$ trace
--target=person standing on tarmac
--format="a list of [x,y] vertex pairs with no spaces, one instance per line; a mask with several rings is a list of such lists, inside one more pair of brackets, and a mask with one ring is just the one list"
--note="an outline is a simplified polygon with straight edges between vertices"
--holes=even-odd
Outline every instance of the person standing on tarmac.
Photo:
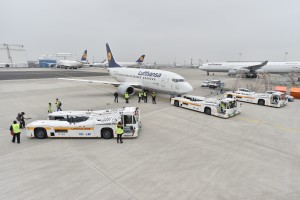
[[20,128],[25,128],[25,116],[24,118],[25,113],[23,112],[20,113],[19,112],[16,118],[19,122],[20,124]]
[[48,105],[48,113],[52,113],[53,112],[52,108],[52,104],[50,102]]
[[17,123],[17,121],[13,121],[13,123],[10,127],[11,134],[13,135],[12,142],[15,143],[15,139],[17,138],[17,143],[20,143],[20,132],[21,134],[20,128],[20,124]]
[[139,98],[138,102],[139,104],[141,100],[143,95],[142,91],[141,90],[138,94],[138,100]]
[[121,122],[118,122],[116,129],[117,138],[117,142],[118,144],[120,140],[120,143],[123,143],[122,136],[124,132],[123,127]]
[[118,93],[117,90],[114,94],[115,99],[114,100],[115,103],[118,103]]
[[147,103],[147,92],[145,91],[143,92],[144,96],[143,94],[144,102],[145,103]]
[[155,104],[156,104],[156,94],[153,90],[152,95],[152,103]]
[[57,109],[57,111],[62,111],[61,107],[62,103],[57,99],[59,98],[56,98],[56,104],[55,102]]
[[129,101],[129,95],[127,91],[124,96],[124,97],[126,101],[126,103],[129,103],[128,99]]

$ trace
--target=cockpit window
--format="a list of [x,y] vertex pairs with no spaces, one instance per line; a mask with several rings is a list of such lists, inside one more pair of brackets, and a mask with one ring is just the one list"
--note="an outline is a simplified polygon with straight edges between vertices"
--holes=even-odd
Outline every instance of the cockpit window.
[[184,82],[184,79],[172,79],[173,82]]

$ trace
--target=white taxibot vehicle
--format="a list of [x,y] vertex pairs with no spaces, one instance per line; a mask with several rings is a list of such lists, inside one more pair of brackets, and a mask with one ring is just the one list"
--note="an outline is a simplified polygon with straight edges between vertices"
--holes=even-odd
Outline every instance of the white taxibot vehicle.
[[171,98],[171,104],[177,107],[181,107],[197,111],[204,113],[208,115],[211,115],[223,118],[228,118],[236,115],[241,113],[241,104],[238,105],[235,99],[231,98],[217,99],[198,96],[186,95],[188,96],[181,97],[177,97]]
[[140,111],[137,107],[123,107],[125,108],[112,109],[93,111],[61,111],[50,113],[47,120],[38,120],[28,124],[26,127],[28,137],[35,137],[39,139],[50,138],[68,137],[81,138],[101,138],[108,139],[116,137],[116,133],[115,132],[117,123],[122,122],[124,132],[123,137],[126,138],[133,138],[138,137],[141,128],[141,124]]
[[250,92],[249,90],[242,88],[241,88],[236,91],[230,92],[226,92],[224,95],[225,98],[234,98],[239,101],[245,102],[252,103],[264,106],[277,107],[279,108],[284,106],[287,105],[288,100],[286,98],[285,94],[281,92],[275,92],[271,94],[265,93],[260,93]]

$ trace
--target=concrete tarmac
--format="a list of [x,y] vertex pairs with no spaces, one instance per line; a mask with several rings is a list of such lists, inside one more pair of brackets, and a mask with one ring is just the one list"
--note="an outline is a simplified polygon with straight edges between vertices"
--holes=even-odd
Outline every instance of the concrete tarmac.
[[[282,108],[264,107],[252,104],[242,103],[242,114],[228,119],[223,119],[184,109],[171,106],[167,95],[158,94],[157,104],[152,104],[150,99],[147,104],[138,102],[137,96],[131,97],[128,105],[120,96],[118,104],[113,103],[113,93],[117,90],[112,86],[80,82],[67,81],[50,78],[46,79],[0,80],[1,104],[0,137],[0,199],[20,200],[29,199],[72,199],[77,200],[96,199],[121,200],[135,199],[146,200],[159,199],[232,200],[300,200],[300,101],[296,100]],[[126,139],[123,144],[117,144],[116,139],[48,139],[40,140],[26,137],[23,128],[21,136],[21,144],[12,143],[10,134],[8,129],[18,112],[24,111],[29,119],[27,123],[39,119],[45,119],[47,115],[47,106],[50,101],[54,104],[56,98],[62,100],[62,110],[79,110],[116,108],[126,106],[137,106],[141,108],[142,128],[140,136],[135,139]],[[207,79],[206,73],[195,69],[171,69],[180,74],[193,85],[194,91],[190,94],[212,96],[210,89],[200,87],[202,81]],[[234,78],[215,73],[214,79],[224,80],[227,86],[234,84]],[[84,77],[96,80],[114,80],[108,76],[100,77]],[[87,72],[97,72],[97,69],[88,69]]]
[[88,69],[82,68],[84,69],[75,69],[77,70],[71,69],[51,69],[47,68],[41,69],[33,69],[19,68],[21,69],[15,68],[10,68],[8,69],[0,69],[0,80],[7,80],[28,79],[36,79],[51,78],[55,78],[76,77],[80,77],[101,76],[107,76],[109,75],[107,71],[101,71],[103,72],[95,71],[91,71]]

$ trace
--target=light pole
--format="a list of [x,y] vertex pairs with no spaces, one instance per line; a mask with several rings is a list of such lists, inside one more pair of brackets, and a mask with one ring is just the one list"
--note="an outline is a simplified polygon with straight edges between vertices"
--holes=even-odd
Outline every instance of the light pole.
[[285,52],[285,63],[286,61],[286,57],[287,59],[288,52]]
[[239,53],[239,61],[240,61],[242,54],[243,53]]

